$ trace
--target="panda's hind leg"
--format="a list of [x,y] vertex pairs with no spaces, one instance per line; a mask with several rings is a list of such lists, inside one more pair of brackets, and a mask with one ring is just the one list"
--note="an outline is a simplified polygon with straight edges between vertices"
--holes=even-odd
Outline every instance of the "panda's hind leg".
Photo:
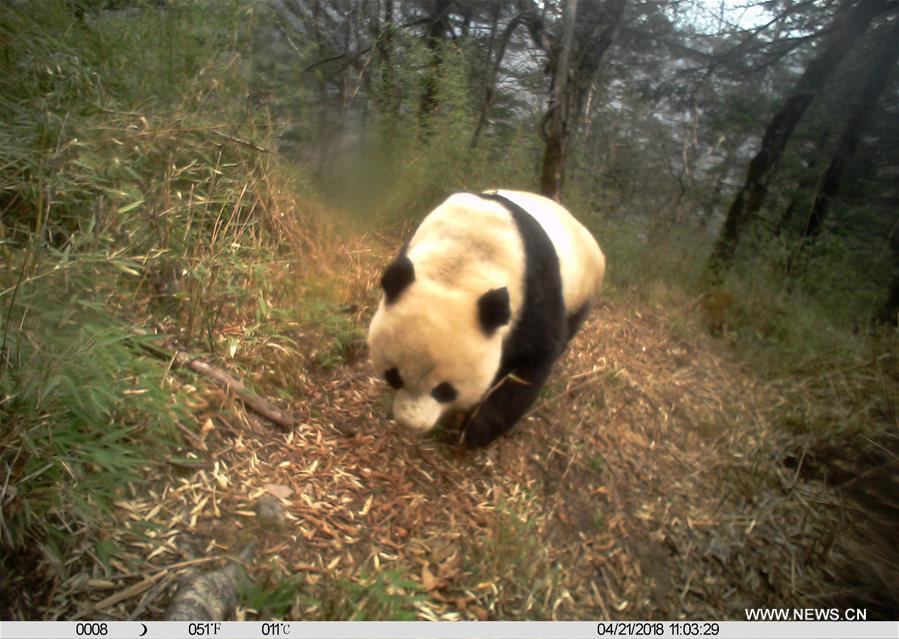
[[523,368],[517,368],[503,378],[497,386],[466,420],[464,425],[463,440],[468,447],[484,447],[516,424],[533,404],[550,374],[552,367],[552,360],[544,364]]
[[571,315],[566,318],[567,328],[566,344],[577,333],[592,308],[592,304],[586,303],[582,306]]

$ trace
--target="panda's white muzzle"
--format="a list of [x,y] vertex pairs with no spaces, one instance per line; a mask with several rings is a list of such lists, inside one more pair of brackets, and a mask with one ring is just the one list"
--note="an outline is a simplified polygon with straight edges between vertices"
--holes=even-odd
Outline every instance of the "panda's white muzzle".
[[423,396],[414,396],[402,389],[396,395],[393,407],[393,417],[403,426],[413,431],[425,432],[433,428],[443,412],[444,407],[428,394]]

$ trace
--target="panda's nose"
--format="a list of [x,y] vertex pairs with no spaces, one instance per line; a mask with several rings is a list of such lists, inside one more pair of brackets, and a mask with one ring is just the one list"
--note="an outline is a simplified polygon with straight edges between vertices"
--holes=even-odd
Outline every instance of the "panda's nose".
[[393,416],[400,425],[413,431],[425,432],[433,428],[439,418],[442,411],[441,406],[429,395],[422,397],[414,397],[402,389],[397,395],[393,407]]

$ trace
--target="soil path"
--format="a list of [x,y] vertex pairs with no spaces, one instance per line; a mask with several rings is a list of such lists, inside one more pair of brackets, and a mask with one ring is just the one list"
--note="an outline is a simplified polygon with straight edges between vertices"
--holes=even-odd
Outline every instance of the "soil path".
[[[286,349],[273,349],[272,371],[295,370],[296,380],[261,379],[261,385],[292,385],[309,391],[295,406],[307,416],[291,433],[260,421],[214,390],[198,400],[197,413],[210,416],[194,444],[197,466],[178,467],[154,492],[121,501],[117,513],[122,531],[139,527],[149,533],[144,546],[127,541],[155,570],[198,558],[234,556],[251,540],[259,544],[249,573],[270,588],[291,584],[280,612],[304,619],[341,618],[354,613],[371,618],[490,619],[540,618],[743,619],[746,606],[798,606],[835,536],[833,500],[820,484],[803,482],[782,463],[791,446],[769,423],[771,400],[755,377],[731,363],[718,340],[678,326],[664,313],[640,310],[616,297],[597,308],[560,363],[531,415],[487,450],[465,451],[449,429],[425,438],[410,438],[387,419],[387,392],[361,353],[356,362],[329,370],[309,370]],[[145,592],[104,610],[111,617],[157,616],[168,602],[177,570],[172,570]],[[80,585],[69,594],[82,607],[108,594]]]

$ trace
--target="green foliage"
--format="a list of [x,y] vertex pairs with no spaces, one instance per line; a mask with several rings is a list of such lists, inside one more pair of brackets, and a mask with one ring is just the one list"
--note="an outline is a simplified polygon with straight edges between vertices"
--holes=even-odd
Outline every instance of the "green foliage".
[[385,620],[408,621],[417,619],[415,604],[426,599],[420,592],[421,587],[407,576],[406,570],[398,568],[380,571],[369,577],[362,575],[358,583],[354,582],[347,584],[352,608],[352,613],[345,619],[352,620]]
[[496,136],[484,136],[480,145],[472,146],[479,96],[471,87],[472,68],[479,62],[471,45],[466,43],[449,43],[442,50],[436,99],[437,108],[425,118],[418,111],[420,69],[424,67],[429,53],[420,41],[409,39],[400,50],[404,57],[396,65],[397,81],[407,98],[399,103],[397,113],[380,111],[375,114],[374,135],[359,154],[334,163],[330,173],[321,177],[324,194],[356,214],[360,224],[377,230],[414,221],[452,192],[463,190],[475,191],[491,188],[512,188],[533,189],[536,184],[536,163],[542,147],[530,121]]
[[[271,159],[248,142],[206,119],[210,111],[223,120],[237,118],[247,80],[239,49],[248,9],[229,3],[191,3],[160,12],[149,6],[122,13],[103,11],[89,21],[72,21],[63,4],[53,4],[45,14],[13,10],[0,11],[0,20],[13,73],[3,75],[1,110],[8,125],[1,129],[0,206],[5,207],[2,235],[8,246],[63,247],[72,260],[85,250],[130,257],[142,276],[141,284],[159,308],[181,322],[189,336],[206,334],[227,317],[220,312],[226,305],[239,308],[251,301],[247,284],[265,238],[276,230],[269,220]],[[255,130],[248,126],[245,136],[252,139]],[[154,115],[154,109],[167,109],[166,115]]]
[[[785,273],[787,260],[797,255],[795,246],[786,241],[773,242],[766,238],[757,237],[748,239],[734,270],[726,284],[735,297],[731,317],[737,347],[756,361],[767,362],[766,368],[777,367],[777,362],[787,363],[801,361],[818,354],[851,351],[856,340],[847,336],[855,326],[864,325],[874,305],[877,288],[886,289],[886,276],[870,262],[864,267],[839,242],[826,237],[820,238],[821,244],[802,258],[802,266],[791,279]],[[859,284],[867,279],[881,279],[880,286],[870,288]]]
[[308,291],[291,307],[286,306],[274,310],[275,320],[298,321],[311,332],[310,338],[313,342],[304,351],[313,364],[325,370],[330,370],[352,361],[364,342],[365,334],[362,327],[348,309],[340,306],[327,291]]
[[695,226],[665,227],[651,220],[639,217],[622,218],[595,210],[582,216],[597,238],[606,256],[607,262],[605,294],[614,295],[616,291],[629,291],[654,304],[666,305],[682,303],[685,296],[698,287],[706,253],[696,246],[702,246],[703,231]]
[[[211,145],[182,162],[174,151],[195,145],[199,122],[185,122],[186,113],[232,108],[214,96],[240,94],[232,85],[239,82],[242,67],[238,60],[211,74],[209,70],[222,54],[221,21],[233,20],[231,3],[221,3],[216,11],[206,11],[200,3],[180,4],[170,11],[104,12],[91,21],[73,21],[64,2],[50,2],[40,11],[11,8],[0,9],[0,40],[4,43],[1,55],[8,63],[0,80],[0,187],[7,238],[21,240],[22,232],[59,245],[92,220],[97,224],[106,222],[111,210],[120,215],[141,207],[149,200],[144,181],[172,181],[171,187],[188,186],[199,172],[210,172],[228,156],[219,159]],[[178,109],[167,114],[165,123],[149,120],[148,108]],[[167,144],[157,144],[167,133]]]
[[[820,308],[838,326],[849,327],[857,323],[867,323],[882,301],[893,273],[888,247],[882,239],[870,251],[846,238],[827,232],[818,237],[813,246],[804,248],[794,273],[792,285],[826,308]],[[793,247],[794,256],[798,251],[798,247]],[[881,237],[889,237],[886,232]]]
[[364,572],[352,579],[346,578],[322,585],[321,591],[314,597],[306,598],[304,602],[309,613],[326,620],[377,621],[410,621],[418,619],[417,604],[427,599],[419,584],[408,577],[408,569],[403,566],[397,566],[388,569],[382,568],[370,575]]
[[283,576],[276,568],[269,578],[267,584],[254,584],[243,572],[238,580],[238,598],[242,606],[254,612],[258,619],[282,619],[288,617],[298,595],[299,585],[297,576]]
[[[0,434],[0,462],[13,496],[0,527],[3,544],[16,546],[37,535],[58,548],[62,558],[68,545],[82,542],[81,536],[95,529],[114,498],[123,496],[128,482],[141,482],[146,469],[160,462],[165,446],[174,444],[174,423],[184,418],[164,380],[166,364],[140,356],[140,339],[112,320],[108,309],[81,296],[88,269],[79,266],[38,276],[4,289],[0,359],[0,420],[5,425]],[[112,549],[103,547],[97,551],[107,556]]]
[[66,578],[71,550],[99,537],[94,551],[103,564],[119,550],[99,535],[110,504],[147,480],[180,443],[175,424],[189,421],[178,393],[165,382],[166,363],[147,358],[128,326],[142,312],[155,312],[158,324],[178,320],[186,338],[206,337],[230,317],[223,309],[240,308],[257,297],[248,284],[258,279],[254,264],[273,255],[285,229],[271,215],[273,162],[254,146],[255,128],[240,131],[219,125],[240,115],[246,83],[245,65],[237,51],[253,13],[235,3],[179,3],[161,11],[149,3],[131,3],[123,9],[84,4],[89,16],[75,20],[68,2],[47,2],[37,11],[5,3],[0,9],[0,161],[0,250],[5,258],[0,280],[0,472],[6,477],[0,543],[13,548],[40,548],[61,579]]

